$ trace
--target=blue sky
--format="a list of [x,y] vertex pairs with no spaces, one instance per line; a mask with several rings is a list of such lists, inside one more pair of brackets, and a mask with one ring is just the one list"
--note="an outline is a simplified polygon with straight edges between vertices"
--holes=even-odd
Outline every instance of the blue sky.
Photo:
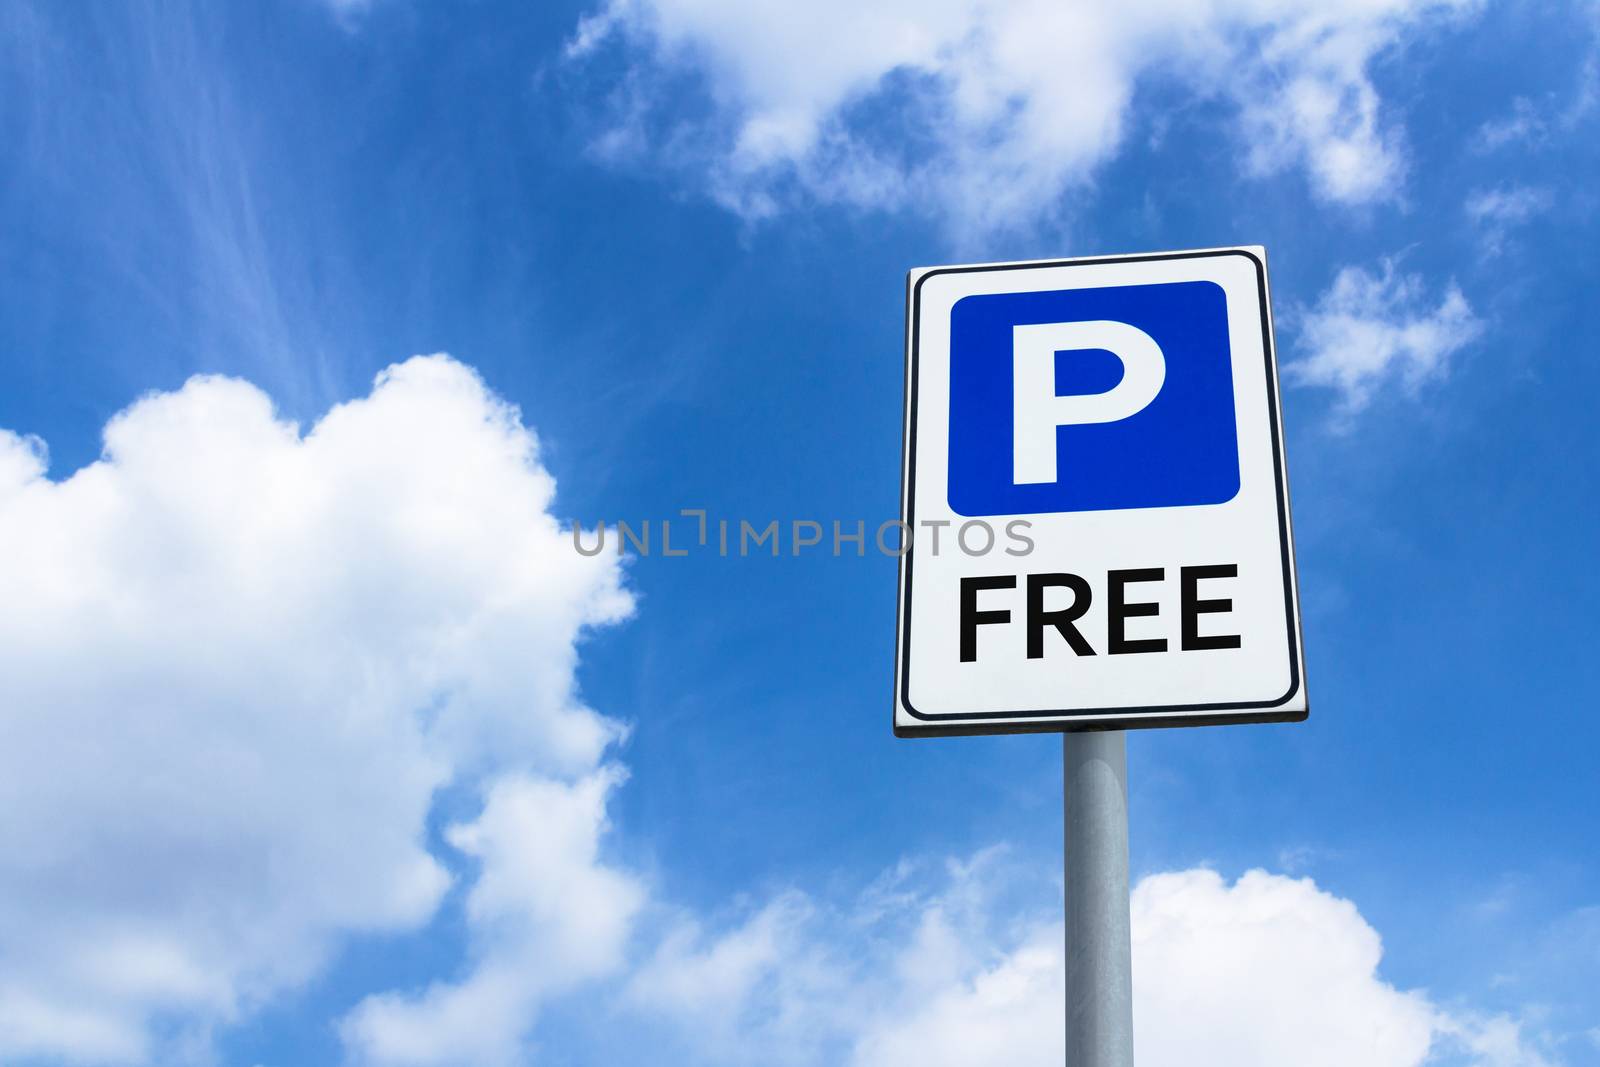
[[8,6],[0,24],[0,589],[0,1060],[8,1063],[435,1064],[1059,1062],[1060,743],[1052,736],[896,741],[889,732],[895,565],[883,556],[581,558],[564,526],[679,516],[881,523],[898,509],[904,271],[933,263],[1261,243],[1270,251],[1312,705],[1306,724],[1141,732],[1129,738],[1139,1041],[1143,1063],[1600,1064],[1600,837],[1594,826],[1595,393],[1600,13],[1593,6],[1427,2],[1012,5],[624,0],[523,5],[292,1],[267,5]]

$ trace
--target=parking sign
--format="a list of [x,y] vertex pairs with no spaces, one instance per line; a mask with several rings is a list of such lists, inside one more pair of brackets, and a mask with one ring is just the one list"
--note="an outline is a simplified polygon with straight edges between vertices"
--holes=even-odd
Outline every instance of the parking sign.
[[1298,720],[1307,714],[1289,509],[1264,249],[1244,247],[1172,253],[920,269],[910,272],[902,514],[911,546],[901,558],[894,726],[900,736]]

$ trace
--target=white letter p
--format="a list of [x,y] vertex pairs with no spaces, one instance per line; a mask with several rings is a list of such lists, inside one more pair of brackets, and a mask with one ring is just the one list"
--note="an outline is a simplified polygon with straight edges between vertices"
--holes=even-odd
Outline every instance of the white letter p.
[[[1057,481],[1056,431],[1059,426],[1115,422],[1132,416],[1150,404],[1163,387],[1166,369],[1163,353],[1151,335],[1127,323],[1105,320],[1019,325],[1013,326],[1014,414],[1014,484],[1052,483]],[[1096,394],[1056,396],[1055,353],[1072,350],[1102,350],[1111,352],[1123,363],[1123,377],[1112,389]]]

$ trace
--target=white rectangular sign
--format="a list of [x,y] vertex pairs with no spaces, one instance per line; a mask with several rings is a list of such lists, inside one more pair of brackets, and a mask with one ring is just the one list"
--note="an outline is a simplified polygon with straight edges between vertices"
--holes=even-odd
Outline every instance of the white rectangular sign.
[[1245,248],[921,269],[909,276],[907,377],[902,512],[912,547],[901,557],[894,726],[898,736],[1299,720],[1307,713],[1289,508],[1264,249]]

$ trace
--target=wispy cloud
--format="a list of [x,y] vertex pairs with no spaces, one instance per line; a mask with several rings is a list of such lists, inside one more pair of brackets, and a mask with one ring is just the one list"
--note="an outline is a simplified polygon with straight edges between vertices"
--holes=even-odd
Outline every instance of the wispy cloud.
[[1420,275],[1398,273],[1394,262],[1386,259],[1376,273],[1360,267],[1344,267],[1316,304],[1299,317],[1297,349],[1303,355],[1286,365],[1285,374],[1292,383],[1335,389],[1340,395],[1340,414],[1345,420],[1368,406],[1380,390],[1391,389],[1413,396],[1422,385],[1446,376],[1453,356],[1483,333],[1484,326],[1460,290],[1452,282],[1435,303],[1428,298]]
[[1504,250],[1511,230],[1550,209],[1554,202],[1554,196],[1548,189],[1519,185],[1509,185],[1475,192],[1469,196],[1464,205],[1465,214],[1478,228],[1482,235],[1484,251],[1490,255],[1496,255]]
[[[350,317],[335,265],[341,253],[317,182],[305,180],[304,158],[282,146],[298,144],[302,131],[288,131],[284,143],[266,135],[260,98],[272,87],[251,84],[224,55],[226,14],[204,5],[168,4],[70,9],[23,0],[0,16],[0,59],[12,80],[0,94],[0,116],[16,121],[1,202],[20,214],[60,219],[58,229],[93,249],[97,264],[169,331],[173,350],[129,358],[147,371],[153,360],[178,359],[180,371],[213,366],[220,352],[273,388],[297,410],[319,410],[336,396],[333,352],[346,350],[352,339],[335,333]],[[101,91],[83,72],[94,71],[115,91]]]
[[1592,41],[1577,71],[1574,84],[1568,92],[1551,94],[1537,101],[1525,96],[1514,98],[1508,113],[1487,121],[1476,132],[1476,145],[1482,151],[1493,151],[1512,146],[1543,146],[1558,137],[1569,134],[1592,117],[1600,103],[1600,3],[1591,2],[1578,5],[1579,32],[1586,30]]

